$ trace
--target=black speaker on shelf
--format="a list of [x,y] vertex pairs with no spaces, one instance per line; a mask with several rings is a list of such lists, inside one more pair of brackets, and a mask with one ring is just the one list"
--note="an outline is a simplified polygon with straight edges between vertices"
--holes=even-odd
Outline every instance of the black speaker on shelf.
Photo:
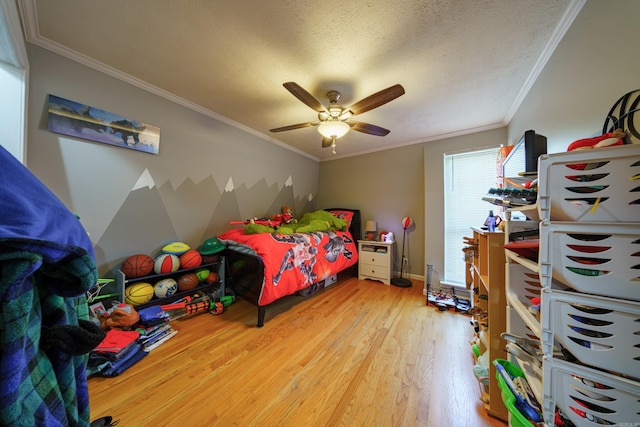
[[543,154],[547,154],[547,139],[545,136],[537,134],[534,130],[527,130],[524,134],[520,141],[524,141],[525,155],[525,162],[526,172],[537,172],[538,164],[538,157]]

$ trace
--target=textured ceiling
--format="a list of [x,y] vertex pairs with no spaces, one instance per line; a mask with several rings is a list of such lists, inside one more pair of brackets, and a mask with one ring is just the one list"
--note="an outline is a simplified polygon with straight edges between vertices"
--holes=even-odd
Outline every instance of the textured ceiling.
[[[379,0],[340,2],[313,2],[298,0],[211,1],[207,0],[18,0],[28,41],[172,97],[189,106],[263,136],[268,141],[284,143],[321,160],[354,155],[507,125],[535,77],[582,5],[582,0],[536,0],[516,1],[494,0]],[[339,104],[346,107],[373,93],[399,82],[405,89],[405,95],[353,119],[390,129],[390,134],[382,138],[352,131],[337,141],[337,156],[321,146],[321,138],[315,127],[270,134],[269,129],[318,119],[316,113],[282,87],[283,82],[295,81],[327,106],[326,92],[337,89],[342,95]]]

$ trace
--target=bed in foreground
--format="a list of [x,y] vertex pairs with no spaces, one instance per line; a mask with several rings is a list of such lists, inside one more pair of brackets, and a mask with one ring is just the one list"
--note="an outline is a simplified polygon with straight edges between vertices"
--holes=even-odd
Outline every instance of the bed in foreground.
[[244,229],[240,228],[232,229],[220,235],[219,239],[227,245],[226,255],[228,276],[226,284],[240,296],[258,306],[258,327],[263,327],[267,305],[281,298],[322,282],[326,279],[350,267],[357,268],[357,241],[360,237],[361,223],[359,210],[347,209],[325,209],[334,215],[348,221],[348,231],[335,231],[300,233],[285,235],[274,233],[244,234]]

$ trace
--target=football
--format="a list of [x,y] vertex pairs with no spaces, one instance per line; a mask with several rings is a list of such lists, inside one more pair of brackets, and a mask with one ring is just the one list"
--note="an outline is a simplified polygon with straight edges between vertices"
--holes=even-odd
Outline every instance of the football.
[[163,247],[162,250],[165,253],[179,256],[190,250],[190,247],[186,244],[182,242],[175,242],[168,244]]

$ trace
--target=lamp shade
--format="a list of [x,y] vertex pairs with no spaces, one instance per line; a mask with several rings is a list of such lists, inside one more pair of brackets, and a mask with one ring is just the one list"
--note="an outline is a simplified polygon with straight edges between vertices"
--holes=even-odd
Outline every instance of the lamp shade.
[[407,229],[409,227],[413,224],[413,220],[409,217],[405,217],[401,219],[401,224],[403,228],[403,229]]
[[347,123],[339,120],[329,120],[322,123],[318,126],[318,132],[323,136],[327,138],[339,138],[346,134],[349,131],[350,127]]
[[377,230],[377,226],[376,221],[372,220],[368,220],[365,224],[365,231],[371,231],[375,232]]

